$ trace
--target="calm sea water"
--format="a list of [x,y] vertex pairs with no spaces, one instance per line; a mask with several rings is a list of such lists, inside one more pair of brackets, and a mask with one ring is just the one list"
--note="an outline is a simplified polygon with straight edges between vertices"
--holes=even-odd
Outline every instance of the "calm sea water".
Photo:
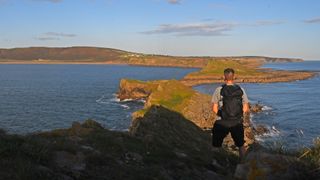
[[[22,134],[31,132],[53,130],[51,129],[70,127],[73,121],[82,121],[89,118],[95,119],[107,128],[119,130],[126,130],[131,123],[131,113],[143,107],[143,102],[129,101],[120,103],[115,97],[121,78],[130,78],[144,80],[167,79],[178,79],[197,69],[145,67],[102,65],[0,65],[0,127],[11,133],[18,133]],[[251,102],[255,103],[259,102],[264,105],[264,111],[251,117],[254,124],[262,124],[270,128],[270,133],[259,138],[262,142],[269,143],[280,142],[291,148],[311,145],[314,138],[320,137],[320,75],[311,79],[286,83],[250,84],[241,84],[246,90]],[[288,63],[268,64],[264,66],[268,68],[291,70],[304,70],[320,72],[320,61],[307,61],[299,63]],[[204,93],[212,94],[214,90],[219,84],[197,86],[193,88]]]
[[143,107],[143,102],[120,102],[115,98],[115,94],[118,90],[119,84],[121,78],[130,78],[144,80],[167,79],[178,79],[191,72],[197,69],[170,68],[152,67],[118,66],[110,65],[0,65],[0,127],[10,133],[26,133],[40,131],[45,131],[60,128],[70,127],[73,121],[82,121],[89,118],[95,119],[106,127],[111,129],[124,130],[128,128],[131,123],[131,113]]
[[[260,141],[270,144],[275,143],[280,143],[284,146],[290,148],[297,148],[305,146],[309,146],[313,144],[313,139],[320,136],[320,67],[320,61],[304,61],[306,62],[294,63],[281,63],[267,64],[263,67],[286,70],[301,70],[314,71],[318,73],[316,77],[307,80],[284,83],[252,84],[241,84],[246,90],[251,102],[255,103],[259,102],[264,105],[264,112],[252,116],[252,121],[256,124],[262,124],[268,127],[271,132],[265,136],[259,137]],[[212,85],[201,85],[194,88],[202,92],[212,94],[214,90],[218,85],[214,84]]]

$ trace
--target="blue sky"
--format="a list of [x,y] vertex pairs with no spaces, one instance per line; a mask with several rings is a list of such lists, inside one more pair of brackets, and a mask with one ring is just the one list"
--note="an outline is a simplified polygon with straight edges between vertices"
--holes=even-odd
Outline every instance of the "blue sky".
[[116,48],[130,51],[154,54],[209,56],[234,56],[253,55],[303,58],[307,60],[320,60],[320,1],[316,0],[0,0],[0,48],[40,46],[58,47],[77,46],[94,46]]

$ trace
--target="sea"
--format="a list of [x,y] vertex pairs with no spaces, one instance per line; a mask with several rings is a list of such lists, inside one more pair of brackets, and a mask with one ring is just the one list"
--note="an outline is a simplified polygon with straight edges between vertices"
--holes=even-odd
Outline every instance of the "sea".
[[119,87],[120,80],[124,78],[144,80],[180,79],[189,73],[198,70],[194,68],[148,67],[143,67],[123,65],[36,65],[11,64],[7,65],[1,64],[0,67],[0,128],[10,133],[23,134],[70,127],[74,121],[82,122],[87,119],[94,119],[108,129],[124,131],[128,129],[131,123],[131,114],[143,107],[144,102],[140,101],[133,101],[129,99],[121,102],[116,97]]
[[[187,74],[199,70],[195,68],[145,67],[121,65],[52,65],[0,64],[0,128],[10,133],[24,134],[70,127],[74,121],[82,122],[87,119],[94,119],[110,130],[127,131],[131,123],[131,113],[143,107],[143,101],[133,101],[129,99],[121,102],[116,97],[120,80],[126,78],[144,80],[173,79],[180,79]],[[311,146],[315,138],[320,137],[320,61],[306,61],[297,63],[277,63],[265,64],[264,67],[282,70],[299,70],[312,71],[318,74],[314,77],[306,80],[282,83],[240,84],[245,88],[251,103],[259,103],[263,105],[263,112],[252,115],[251,119],[254,125],[263,125],[269,129],[269,133],[256,138],[262,143],[269,144],[280,144],[281,147],[298,148]],[[203,93],[211,94],[221,84],[208,84],[193,87]]]
[[[315,77],[305,80],[281,83],[260,83],[256,84],[252,83],[248,83],[240,84],[245,90],[248,95],[249,99],[252,104],[258,103],[263,105],[263,112],[251,115],[251,120],[255,126],[262,125],[268,129],[269,133],[256,137],[260,142],[268,147],[274,148],[291,149],[298,149],[312,146],[316,138],[320,136],[320,61],[303,61],[305,62],[289,63],[274,63],[266,64],[262,67],[280,70],[288,70],[299,71],[299,70],[316,72],[318,74]],[[221,85],[217,84],[209,84],[193,87],[198,91],[209,94],[212,94],[215,88]]]

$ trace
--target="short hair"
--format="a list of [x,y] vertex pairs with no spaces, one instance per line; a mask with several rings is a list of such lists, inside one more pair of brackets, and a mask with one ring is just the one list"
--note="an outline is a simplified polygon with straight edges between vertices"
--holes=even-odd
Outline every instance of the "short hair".
[[228,68],[224,70],[224,76],[225,80],[233,80],[234,78],[235,71],[231,68]]

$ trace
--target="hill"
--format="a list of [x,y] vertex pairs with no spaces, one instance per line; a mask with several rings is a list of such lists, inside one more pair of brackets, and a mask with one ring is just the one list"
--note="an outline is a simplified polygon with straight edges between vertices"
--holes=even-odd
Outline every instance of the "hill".
[[148,66],[160,66],[183,67],[194,67],[201,68],[206,66],[209,60],[250,60],[257,61],[261,63],[268,62],[291,62],[302,61],[302,59],[280,58],[257,56],[228,57],[213,57],[203,56],[191,57],[176,56],[154,55],[130,52],[111,48],[90,47],[86,47],[63,47],[59,48],[47,47],[34,47],[22,48],[0,49],[0,63],[96,63],[119,64],[139,65]]

